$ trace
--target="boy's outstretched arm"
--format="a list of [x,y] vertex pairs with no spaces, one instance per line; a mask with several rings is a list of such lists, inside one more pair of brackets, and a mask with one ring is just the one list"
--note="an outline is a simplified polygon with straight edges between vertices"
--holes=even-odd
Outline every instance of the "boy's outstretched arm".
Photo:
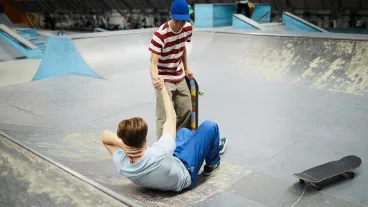
[[156,54],[152,52],[151,54],[150,65],[150,74],[152,81],[153,84],[156,89],[161,89],[164,83],[163,79],[160,78],[158,74],[158,65],[159,55]]
[[169,96],[168,92],[165,86],[165,84],[160,91],[162,94],[164,104],[165,108],[166,116],[166,120],[163,126],[163,133],[169,133],[174,139],[175,141],[176,137],[176,113],[173,106],[172,101]]

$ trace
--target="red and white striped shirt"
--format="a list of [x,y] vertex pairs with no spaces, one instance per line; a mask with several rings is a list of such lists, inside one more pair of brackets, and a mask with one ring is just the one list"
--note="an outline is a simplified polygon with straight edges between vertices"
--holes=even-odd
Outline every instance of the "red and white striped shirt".
[[183,52],[185,47],[186,42],[190,42],[192,34],[192,26],[188,21],[184,26],[180,32],[176,33],[171,29],[168,22],[160,26],[154,33],[150,43],[149,50],[154,53],[159,55],[158,66],[158,74],[163,76],[166,82],[179,82],[185,78],[184,65],[182,61]]

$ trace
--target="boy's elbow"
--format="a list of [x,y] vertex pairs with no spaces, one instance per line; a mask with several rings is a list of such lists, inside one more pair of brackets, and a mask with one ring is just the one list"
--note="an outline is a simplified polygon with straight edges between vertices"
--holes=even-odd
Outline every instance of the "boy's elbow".
[[176,125],[177,120],[175,112],[171,118],[172,123],[175,123]]
[[104,145],[105,145],[105,140],[108,135],[110,132],[108,130],[104,130],[101,135],[101,140]]
[[175,124],[177,120],[177,116],[175,112],[174,113],[174,118]]
[[153,59],[150,63],[150,67],[153,68],[151,67],[156,67],[157,65],[157,64]]
[[103,139],[104,135],[105,137],[108,132],[108,130],[104,130],[101,135]]

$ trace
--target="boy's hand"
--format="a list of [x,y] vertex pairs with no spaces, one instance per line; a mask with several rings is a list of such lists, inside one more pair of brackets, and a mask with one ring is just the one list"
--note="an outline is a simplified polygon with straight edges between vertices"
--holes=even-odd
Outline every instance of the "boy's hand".
[[130,147],[124,144],[124,142],[120,139],[119,138],[117,139],[118,147],[119,147],[123,150],[128,157],[133,158],[138,158],[142,156],[143,155],[143,151],[142,149]]
[[193,78],[193,74],[194,75],[191,69],[189,68],[188,67],[185,71],[187,77],[189,78]]
[[152,77],[152,82],[154,86],[157,90],[161,90],[164,84],[164,78],[161,76],[159,75],[155,77]]

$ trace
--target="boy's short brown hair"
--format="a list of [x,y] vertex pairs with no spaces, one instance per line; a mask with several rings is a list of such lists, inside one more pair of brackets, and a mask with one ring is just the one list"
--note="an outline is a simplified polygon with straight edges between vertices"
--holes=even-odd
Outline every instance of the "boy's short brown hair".
[[144,143],[145,143],[148,130],[148,127],[146,121],[141,118],[137,117],[132,118],[124,120],[119,123],[117,131],[117,136],[122,139],[122,140],[127,146],[141,148],[139,147],[143,147]]

